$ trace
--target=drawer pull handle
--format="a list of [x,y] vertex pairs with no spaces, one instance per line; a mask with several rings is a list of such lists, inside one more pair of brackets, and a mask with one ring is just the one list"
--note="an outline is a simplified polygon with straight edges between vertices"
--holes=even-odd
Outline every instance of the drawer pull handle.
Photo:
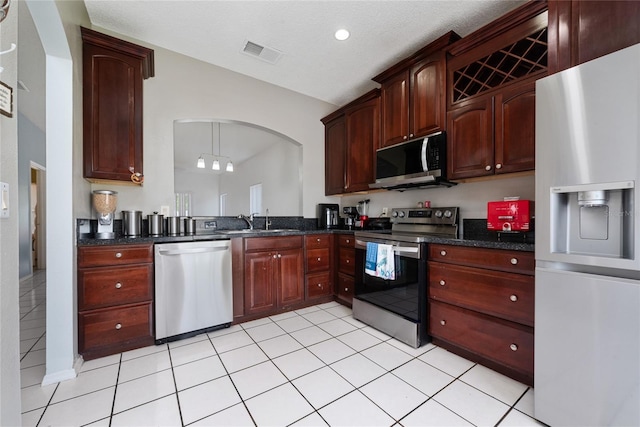
[[277,257],[277,255],[275,254],[272,256],[275,260]]
[[345,288],[344,290],[345,292],[349,292],[349,288]]
[[115,288],[118,289],[120,289],[122,287],[122,283],[118,282],[115,284]]
[[517,265],[518,263],[518,259],[514,257],[513,259],[512,257],[510,261],[512,265]]
[[350,239],[346,239],[346,243],[350,243],[352,241]]
[[513,302],[516,302],[518,299],[517,295],[513,294],[510,296],[510,300]]
[[485,168],[486,171],[489,171],[493,168],[489,165],[486,165]]
[[439,283],[442,287],[443,286],[445,285],[445,281],[444,280],[440,280]]
[[118,252],[115,254],[116,259],[117,258],[121,258],[122,257],[122,253]]
[[320,262],[321,260],[320,256],[319,258],[318,256],[317,261]]
[[115,326],[116,331],[117,330],[120,330],[122,327],[121,323],[117,323]]
[[446,321],[445,320],[441,320],[440,323],[443,327],[444,326],[446,325]]
[[320,283],[319,283],[316,285],[320,288],[322,288],[322,284]]
[[517,345],[512,343],[510,346],[510,348],[512,351],[516,351],[518,350],[518,346]]
[[445,250],[441,250],[440,255],[442,256],[446,256],[447,252]]
[[501,169],[502,168],[502,164],[501,163],[497,163],[499,164],[496,164],[495,168],[497,169]]
[[321,242],[321,239],[319,238],[317,238],[317,242]]
[[347,258],[346,263],[349,264],[350,262],[349,258],[348,260]]
[[277,256],[277,258],[281,258],[282,256],[282,255],[278,253]]

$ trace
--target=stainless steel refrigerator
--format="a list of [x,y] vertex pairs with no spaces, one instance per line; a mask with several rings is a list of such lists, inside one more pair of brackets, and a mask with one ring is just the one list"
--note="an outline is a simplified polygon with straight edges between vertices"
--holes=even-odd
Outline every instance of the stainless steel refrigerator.
[[640,44],[628,48],[539,80],[536,87],[536,211],[535,352],[534,397],[536,418],[551,425],[566,426],[640,425],[640,209],[637,205],[640,197]]

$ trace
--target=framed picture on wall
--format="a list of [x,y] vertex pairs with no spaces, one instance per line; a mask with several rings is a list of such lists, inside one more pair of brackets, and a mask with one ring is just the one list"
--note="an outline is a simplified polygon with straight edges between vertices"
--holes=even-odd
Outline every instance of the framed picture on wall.
[[4,115],[11,118],[12,117],[13,99],[13,89],[9,86],[2,82],[0,82],[0,114]]

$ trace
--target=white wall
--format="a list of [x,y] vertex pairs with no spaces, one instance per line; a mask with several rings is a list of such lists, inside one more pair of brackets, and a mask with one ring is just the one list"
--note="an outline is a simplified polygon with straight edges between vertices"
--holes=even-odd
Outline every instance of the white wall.
[[[14,118],[0,116],[0,181],[10,184],[10,217],[0,219],[0,341],[0,412],[0,425],[21,425],[20,411],[21,405],[20,396],[19,353],[18,250],[18,177],[17,114],[16,99],[17,81],[17,57],[15,52],[0,56],[0,65],[4,68],[0,80],[14,89]],[[17,43],[17,28],[19,3],[15,2],[12,6],[9,14],[0,26],[0,51],[8,50],[11,43]]]
[[144,186],[138,187],[92,184],[92,190],[106,188],[118,190],[118,211],[132,209],[142,210],[144,215],[159,210],[162,205],[172,206],[174,181],[173,164],[173,124],[176,119],[209,117],[253,123],[280,133],[303,145],[303,215],[315,217],[315,205],[325,200],[324,191],[324,127],[319,119],[338,108],[333,105],[157,47],[149,46],[155,49],[155,77],[144,81]]
[[282,167],[278,165],[298,165],[300,161],[300,147],[288,142],[277,144],[242,163],[234,164],[234,173],[221,175],[220,182],[220,193],[227,193],[227,215],[250,214],[250,205],[249,201],[250,185],[262,183],[262,211],[259,215],[264,216],[268,207],[271,216],[298,216],[302,211],[301,188],[299,184],[301,179],[299,167]]
[[[215,174],[208,170],[203,173],[199,173],[196,167],[193,172],[185,171],[181,171],[178,178],[175,181],[175,192],[191,192],[191,208],[194,216],[203,215],[202,213],[207,213],[211,215],[217,214],[219,210],[219,175]],[[170,215],[175,215],[174,208],[174,204],[171,204]],[[225,164],[222,164],[223,169]]]

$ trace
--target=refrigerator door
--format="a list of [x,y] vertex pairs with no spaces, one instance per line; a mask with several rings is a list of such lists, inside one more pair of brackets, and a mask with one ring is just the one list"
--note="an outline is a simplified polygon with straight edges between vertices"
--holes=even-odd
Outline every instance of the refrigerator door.
[[640,425],[640,281],[543,268],[538,267],[536,271],[535,332],[535,418],[550,425],[575,426]]

